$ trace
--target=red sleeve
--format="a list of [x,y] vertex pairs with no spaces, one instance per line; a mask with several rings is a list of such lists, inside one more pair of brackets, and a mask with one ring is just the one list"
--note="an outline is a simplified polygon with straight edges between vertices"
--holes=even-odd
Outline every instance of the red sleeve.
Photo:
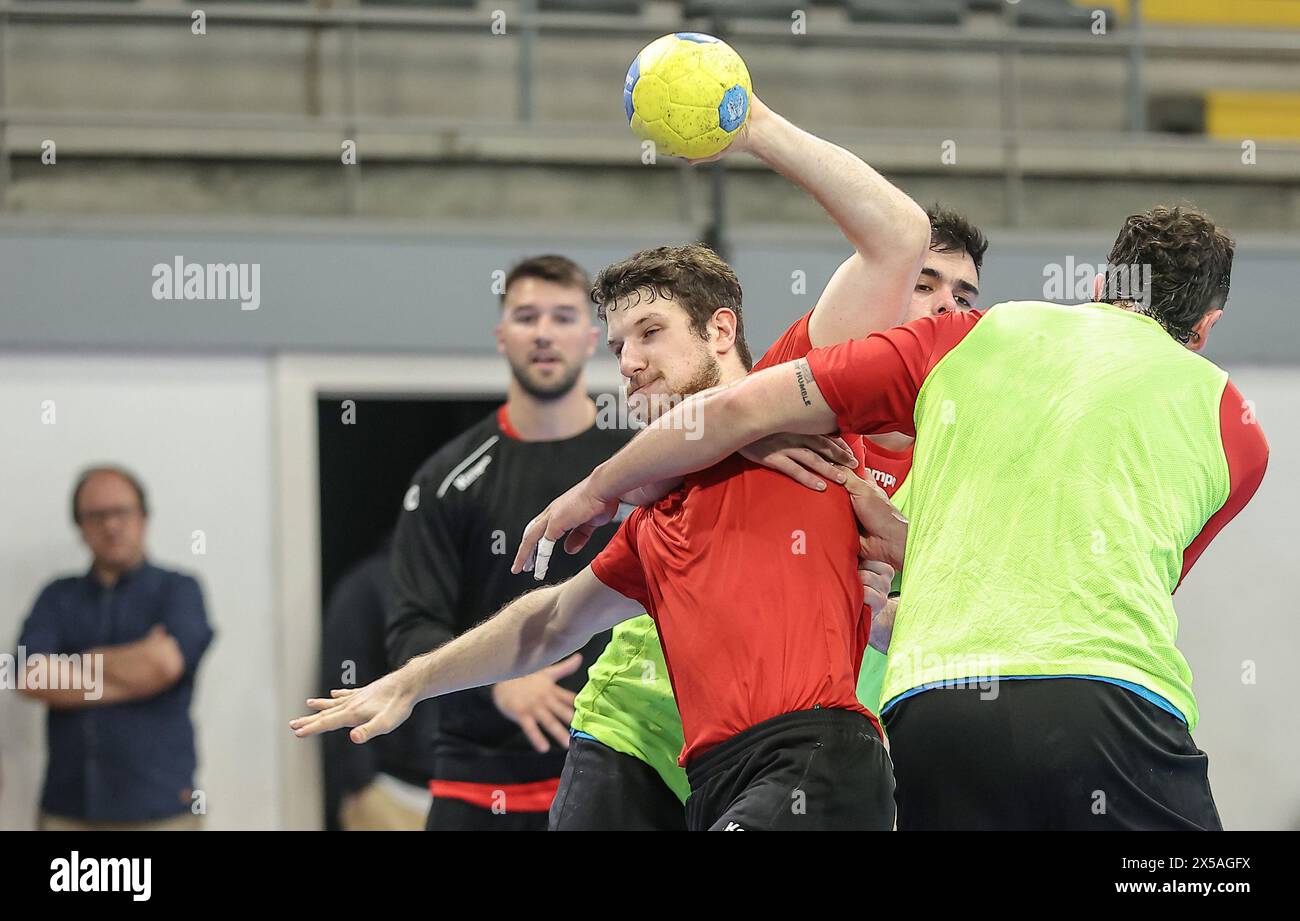
[[1253,405],[1247,402],[1232,382],[1228,380],[1220,403],[1220,432],[1229,474],[1229,494],[1224,504],[1207,522],[1199,534],[1185,550],[1179,585],[1206,548],[1218,533],[1253,497],[1264,475],[1268,459],[1269,447],[1261,427],[1255,417]]
[[920,318],[903,325],[859,339],[811,351],[807,357],[815,383],[837,418],[841,432],[865,435],[895,431],[915,436],[913,419],[916,399],[922,383],[941,358],[961,341],[984,313],[980,311],[961,311]]
[[648,608],[648,595],[646,581],[636,548],[636,533],[638,524],[647,512],[645,508],[637,508],[621,524],[611,539],[591,563],[593,573],[599,581],[614,591]]
[[809,333],[809,324],[812,312],[810,310],[787,329],[757,362],[752,370],[756,371],[804,357],[813,349]]

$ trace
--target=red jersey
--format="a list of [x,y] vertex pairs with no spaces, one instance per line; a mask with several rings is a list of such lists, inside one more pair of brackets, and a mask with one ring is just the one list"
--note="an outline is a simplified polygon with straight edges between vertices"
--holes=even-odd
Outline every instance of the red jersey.
[[908,474],[912,461],[912,446],[897,451],[885,449],[868,438],[861,438],[863,452],[861,459],[866,470],[860,469],[858,474],[865,479],[872,480],[891,498]]
[[[843,431],[863,434],[896,431],[915,436],[913,415],[919,391],[930,372],[970,331],[987,311],[965,311],[924,318],[857,340],[812,351],[807,357],[815,382]],[[1262,480],[1268,461],[1268,444],[1252,413],[1242,412],[1249,405],[1231,379],[1226,383],[1220,404],[1220,435],[1229,473],[1230,492],[1223,506],[1209,519],[1184,552],[1179,584],[1219,531],[1247,504]]]
[[[653,506],[635,509],[591,565],[600,582],[641,604],[656,622],[682,720],[685,744],[678,762],[683,766],[706,749],[770,717],[817,707],[853,710],[875,720],[856,699],[856,682],[869,627],[857,570],[858,529],[847,492],[835,483],[819,494],[780,474],[734,455],[711,468],[686,477],[682,486]],[[756,369],[801,358],[811,350],[805,314],[765,354]]]

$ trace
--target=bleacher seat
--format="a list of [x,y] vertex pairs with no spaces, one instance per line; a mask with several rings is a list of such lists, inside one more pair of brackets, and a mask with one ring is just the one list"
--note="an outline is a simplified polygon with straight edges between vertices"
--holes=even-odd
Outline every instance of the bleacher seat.
[[477,5],[479,0],[358,0],[362,6],[381,6],[426,7],[464,9],[474,9]]
[[683,4],[683,15],[687,17],[717,17],[723,19],[761,18],[789,20],[794,10],[806,8],[807,3],[801,3],[796,0],[686,0]]
[[632,15],[638,15],[641,11],[643,4],[642,0],[536,0],[538,9],[547,12],[581,12],[610,13]]
[[902,4],[894,0],[845,0],[850,20],[861,22],[918,24],[959,24],[965,15],[965,0],[913,0]]
[[1033,28],[1087,29],[1092,25],[1094,10],[1103,10],[1106,15],[1106,24],[1108,30],[1119,26],[1119,20],[1114,9],[1100,5],[1087,7],[1077,6],[1069,0],[1036,0],[1032,3],[1022,2],[1014,7],[1016,25]]

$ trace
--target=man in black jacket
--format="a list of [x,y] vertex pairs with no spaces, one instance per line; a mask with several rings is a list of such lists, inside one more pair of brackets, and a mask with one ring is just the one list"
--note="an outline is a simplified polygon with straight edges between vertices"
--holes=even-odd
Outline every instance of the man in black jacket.
[[[511,575],[512,542],[538,508],[576,483],[629,440],[627,428],[597,423],[598,411],[585,386],[584,367],[598,345],[586,274],[563,256],[539,256],[517,264],[506,276],[496,345],[512,369],[507,400],[497,411],[438,450],[415,474],[397,526],[392,559],[393,595],[388,608],[387,643],[389,662],[395,668],[473,627],[533,584],[530,574]],[[587,679],[587,668],[607,645],[608,633],[602,633],[576,654],[535,674],[451,695],[438,702],[439,727],[434,740],[433,802],[426,825],[427,830],[546,830],[548,810],[564,764],[575,697]],[[557,561],[566,577],[586,567],[614,530],[611,526],[598,533],[583,553]]]

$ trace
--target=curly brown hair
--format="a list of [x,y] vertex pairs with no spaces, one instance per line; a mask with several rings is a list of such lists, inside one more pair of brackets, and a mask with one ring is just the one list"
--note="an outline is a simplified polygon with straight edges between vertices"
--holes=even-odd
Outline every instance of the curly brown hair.
[[703,340],[708,339],[708,322],[717,309],[726,308],[736,315],[736,349],[745,369],[751,370],[753,362],[744,334],[741,285],[730,266],[705,244],[695,243],[676,247],[664,246],[640,251],[621,261],[608,266],[598,274],[591,290],[591,298],[597,306],[597,316],[605,321],[607,306],[621,298],[637,295],[642,299],[670,298],[688,313],[691,330]]
[[1187,344],[1192,337],[1195,325],[1211,310],[1222,308],[1228,298],[1235,244],[1203,211],[1185,206],[1165,207],[1159,206],[1127,218],[1108,256],[1103,303],[1135,302],[1134,297],[1120,289],[1134,267],[1150,267],[1150,287],[1139,308],[1158,322],[1180,343]]

